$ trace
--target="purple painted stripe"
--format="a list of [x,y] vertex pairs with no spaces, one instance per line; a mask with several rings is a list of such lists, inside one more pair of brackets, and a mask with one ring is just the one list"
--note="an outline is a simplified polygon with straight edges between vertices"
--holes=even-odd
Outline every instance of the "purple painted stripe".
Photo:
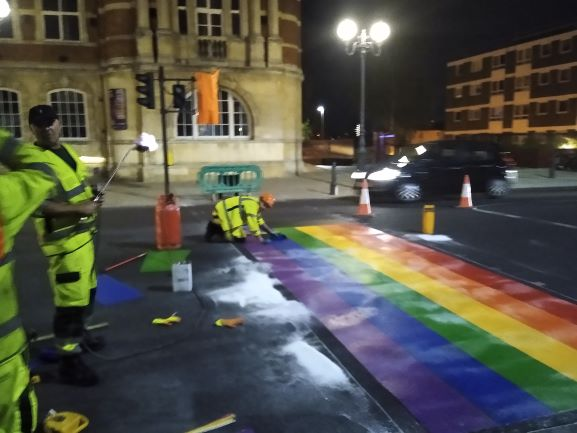
[[[303,303],[307,306],[367,369],[370,373],[402,402],[422,424],[427,426],[431,433],[463,433],[494,426],[494,422],[479,409],[394,342],[367,321],[354,314],[355,310],[324,285],[310,276],[292,260],[270,245],[265,246],[255,243],[248,243],[247,247],[257,259],[271,264],[275,276]],[[355,316],[357,320],[345,326],[335,325],[335,318],[341,318]],[[446,416],[447,412],[453,415]]]

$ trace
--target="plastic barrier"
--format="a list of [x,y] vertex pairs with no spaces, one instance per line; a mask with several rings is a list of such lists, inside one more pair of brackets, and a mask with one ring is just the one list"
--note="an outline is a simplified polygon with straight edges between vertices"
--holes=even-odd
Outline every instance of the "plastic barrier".
[[255,165],[212,165],[202,167],[197,176],[197,182],[203,192],[209,194],[221,196],[223,195],[246,194],[259,191],[261,187],[262,179],[262,172],[259,166]]
[[176,249],[180,248],[182,243],[181,232],[181,220],[180,209],[173,194],[167,195],[160,195],[157,201],[155,212],[156,234],[156,246],[158,250],[169,249]]

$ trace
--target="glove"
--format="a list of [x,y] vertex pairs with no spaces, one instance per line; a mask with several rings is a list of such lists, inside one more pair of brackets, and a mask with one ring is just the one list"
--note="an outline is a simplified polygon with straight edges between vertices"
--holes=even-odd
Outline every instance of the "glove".
[[274,233],[269,237],[274,241],[282,241],[287,239],[287,237],[285,234],[281,233]]

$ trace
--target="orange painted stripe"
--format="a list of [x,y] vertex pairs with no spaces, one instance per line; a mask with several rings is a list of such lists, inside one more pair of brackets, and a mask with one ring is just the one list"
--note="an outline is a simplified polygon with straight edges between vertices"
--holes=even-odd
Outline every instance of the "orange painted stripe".
[[[459,273],[465,274],[468,278],[473,279],[484,285],[490,286],[519,300],[546,311],[572,323],[577,324],[577,305],[570,302],[553,296],[542,290],[527,285],[520,282],[492,272],[446,254],[440,253],[430,248],[395,237],[390,241],[401,250],[412,251],[431,262],[449,269],[459,269]],[[384,234],[384,232],[358,224],[350,223],[345,225],[350,232],[360,231],[360,233]]]
[[[399,238],[386,234],[375,234],[374,230],[352,229],[339,225],[325,226],[330,232],[347,237],[364,246],[386,255],[389,260],[393,260],[415,271],[442,283],[536,330],[572,347],[577,349],[577,325],[548,312],[519,300],[499,290],[469,278],[467,274],[456,268],[452,270],[431,262],[419,252],[410,252],[408,248],[397,248]],[[431,255],[443,255],[445,254],[430,250]]]

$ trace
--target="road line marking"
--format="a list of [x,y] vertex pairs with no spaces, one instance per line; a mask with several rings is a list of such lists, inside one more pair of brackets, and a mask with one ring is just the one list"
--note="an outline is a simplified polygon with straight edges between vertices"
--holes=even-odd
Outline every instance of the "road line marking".
[[536,223],[541,223],[541,224],[557,226],[562,228],[577,229],[577,226],[558,222],[543,220],[542,219],[525,217],[517,215],[500,212],[495,211],[491,211],[477,208],[472,209],[478,212],[490,214],[507,217],[507,218],[520,219]]

